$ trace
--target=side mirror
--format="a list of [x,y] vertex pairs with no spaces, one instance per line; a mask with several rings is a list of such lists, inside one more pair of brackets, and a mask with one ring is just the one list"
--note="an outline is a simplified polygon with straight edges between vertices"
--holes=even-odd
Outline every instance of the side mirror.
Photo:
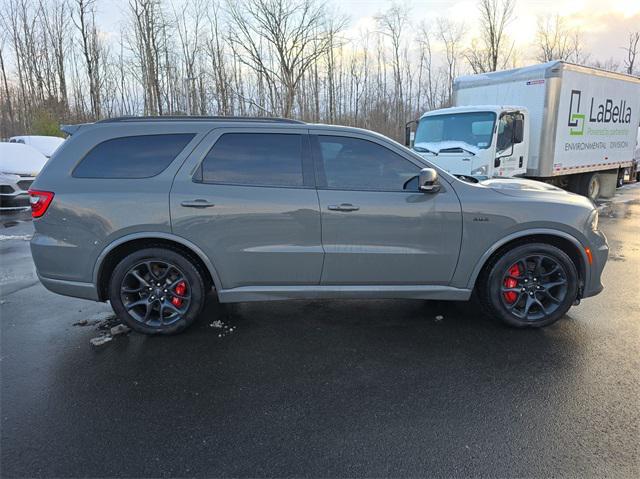
[[411,147],[412,138],[412,134],[411,125],[415,123],[416,128],[418,124],[418,120],[413,120],[408,122],[407,122],[405,126],[405,140],[404,142],[406,147]]
[[500,158],[496,158],[494,161],[494,167],[496,168],[500,167],[501,163],[501,162]]
[[513,129],[512,141],[514,145],[515,144],[522,143],[524,138],[524,122],[522,118],[517,118],[514,120]]
[[421,192],[428,193],[435,193],[439,192],[441,187],[438,181],[438,174],[436,170],[432,168],[425,168],[420,171],[419,178],[419,188]]

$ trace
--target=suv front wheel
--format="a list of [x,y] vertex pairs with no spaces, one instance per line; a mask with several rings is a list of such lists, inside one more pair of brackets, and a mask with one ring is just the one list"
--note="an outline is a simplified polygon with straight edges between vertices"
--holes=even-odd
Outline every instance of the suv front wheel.
[[109,296],[112,307],[120,319],[133,329],[143,334],[174,334],[180,332],[193,323],[204,306],[205,298],[205,287],[202,275],[194,264],[178,252],[163,248],[148,248],[131,253],[118,263],[111,276],[109,288]]
[[502,255],[497,255],[487,267],[480,280],[479,287],[480,300],[490,316],[497,317],[509,325],[517,327],[541,327],[554,323],[566,313],[575,301],[578,289],[578,274],[573,262],[565,252],[554,246],[542,243],[532,243],[516,247]]

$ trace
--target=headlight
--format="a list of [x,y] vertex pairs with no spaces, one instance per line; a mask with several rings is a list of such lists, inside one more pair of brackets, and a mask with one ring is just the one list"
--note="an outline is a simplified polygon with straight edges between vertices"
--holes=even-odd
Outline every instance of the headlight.
[[598,209],[594,209],[591,213],[588,220],[588,223],[592,231],[597,231],[598,229],[599,215]]
[[483,165],[482,167],[478,168],[475,169],[470,172],[470,175],[475,176],[483,176],[487,174],[488,169],[488,165]]

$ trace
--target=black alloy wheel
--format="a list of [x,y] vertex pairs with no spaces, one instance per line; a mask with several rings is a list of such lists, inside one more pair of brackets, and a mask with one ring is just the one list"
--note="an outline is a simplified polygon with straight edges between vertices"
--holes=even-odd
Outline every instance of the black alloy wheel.
[[567,274],[562,265],[552,257],[540,254],[526,256],[509,267],[503,276],[501,291],[501,298],[505,307],[517,317],[526,321],[536,321],[543,319],[557,310],[566,297],[568,288],[567,279]]
[[109,286],[109,299],[114,310],[120,319],[133,329],[144,334],[172,334],[180,332],[194,322],[204,305],[206,293],[204,274],[198,267],[196,262],[181,252],[166,248],[148,248],[131,253],[119,262],[112,273]]
[[159,259],[151,259],[139,263],[131,267],[124,276],[121,285],[121,300],[128,313],[136,320],[147,326],[155,327],[171,325],[183,318],[188,309],[191,302],[191,288],[184,274],[175,264]]
[[495,317],[514,327],[531,327],[536,328],[549,325],[561,318],[573,304],[577,297],[580,280],[576,266],[567,253],[555,246],[543,243],[525,243],[514,247],[510,250],[497,252],[485,266],[477,282],[479,299],[488,315]]

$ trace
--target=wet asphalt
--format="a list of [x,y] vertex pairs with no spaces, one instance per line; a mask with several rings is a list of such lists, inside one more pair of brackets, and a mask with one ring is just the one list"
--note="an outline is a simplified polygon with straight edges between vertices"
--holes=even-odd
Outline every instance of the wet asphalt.
[[[95,348],[88,341],[100,334],[95,325],[73,326],[75,322],[108,318],[110,306],[58,296],[43,289],[35,277],[26,238],[33,232],[31,222],[4,218],[0,230],[0,341],[1,405],[0,472],[1,477],[112,477],[268,476],[359,477],[368,476],[639,477],[640,466],[640,186],[624,187],[615,202],[602,209],[601,224],[611,243],[611,257],[604,274],[605,292],[571,309],[566,318],[543,330],[512,330],[480,314],[477,304],[416,301],[309,301],[220,305],[212,296],[199,323],[176,337],[152,338],[132,333]],[[209,326],[218,319],[223,328]]]

